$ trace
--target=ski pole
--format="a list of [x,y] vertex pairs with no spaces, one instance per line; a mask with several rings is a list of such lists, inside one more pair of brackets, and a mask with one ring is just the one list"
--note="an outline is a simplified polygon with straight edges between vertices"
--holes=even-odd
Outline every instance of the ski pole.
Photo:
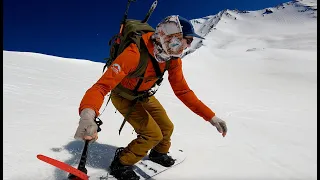
[[120,38],[118,38],[122,35],[123,27],[127,18],[128,14],[128,12],[130,5],[131,2],[136,2],[136,0],[128,0],[128,1],[125,13],[121,22],[120,27],[119,36],[116,40],[117,43],[120,44]]

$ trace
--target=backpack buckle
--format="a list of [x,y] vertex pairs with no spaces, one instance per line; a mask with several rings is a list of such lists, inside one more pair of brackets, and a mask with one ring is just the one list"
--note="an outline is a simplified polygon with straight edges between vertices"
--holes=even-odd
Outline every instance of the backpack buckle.
[[163,77],[160,77],[156,82],[157,85],[160,86],[163,80]]

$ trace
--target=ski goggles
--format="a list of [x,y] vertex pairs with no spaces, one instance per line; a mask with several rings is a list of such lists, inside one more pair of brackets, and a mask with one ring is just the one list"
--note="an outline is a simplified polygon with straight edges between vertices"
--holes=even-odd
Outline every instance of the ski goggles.
[[174,16],[169,16],[162,20],[157,26],[158,31],[160,36],[167,36],[182,33],[182,25],[181,27],[180,22],[178,16],[172,15]]

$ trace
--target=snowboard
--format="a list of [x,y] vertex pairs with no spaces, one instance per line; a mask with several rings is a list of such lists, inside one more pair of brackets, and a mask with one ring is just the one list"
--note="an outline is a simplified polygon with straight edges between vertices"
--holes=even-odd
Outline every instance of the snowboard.
[[[134,165],[134,170],[136,174],[140,176],[140,180],[154,179],[155,177],[156,176],[182,163],[186,158],[186,154],[181,150],[177,149],[173,149],[167,154],[170,156],[174,159],[175,159],[175,163],[173,166],[169,167],[165,167],[151,161],[146,157],[141,160]],[[116,178],[111,175],[105,170],[100,170],[90,173],[90,171],[89,170],[88,177],[89,175],[89,180],[116,180]]]

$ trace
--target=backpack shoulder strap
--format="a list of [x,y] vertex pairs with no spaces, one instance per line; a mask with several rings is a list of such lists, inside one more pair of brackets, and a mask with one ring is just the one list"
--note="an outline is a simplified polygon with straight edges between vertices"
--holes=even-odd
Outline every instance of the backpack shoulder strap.
[[130,78],[135,78],[139,77],[142,79],[143,79],[145,71],[147,67],[148,63],[148,59],[150,58],[154,68],[156,72],[156,76],[161,79],[162,78],[166,70],[167,70],[170,68],[170,64],[171,60],[167,61],[166,60],[166,65],[164,71],[164,72],[161,72],[159,65],[157,61],[149,52],[146,45],[143,40],[140,34],[132,38],[132,41],[135,42],[140,52],[140,60],[138,65],[135,71],[128,75],[126,76]]
[[156,73],[156,75],[159,79],[160,78],[162,77],[164,73],[161,73],[161,71],[158,63],[156,59],[150,54],[149,55],[151,59],[151,61],[153,65],[154,69]]
[[167,61],[166,60],[166,64],[164,72],[167,70],[169,70],[170,66],[171,60]]
[[133,41],[137,46],[139,50],[140,54],[140,58],[139,63],[135,71],[127,75],[128,78],[134,78],[139,77],[143,78],[144,74],[148,64],[148,58],[149,58],[148,54],[148,50],[143,40],[141,35],[137,35],[132,38]]

